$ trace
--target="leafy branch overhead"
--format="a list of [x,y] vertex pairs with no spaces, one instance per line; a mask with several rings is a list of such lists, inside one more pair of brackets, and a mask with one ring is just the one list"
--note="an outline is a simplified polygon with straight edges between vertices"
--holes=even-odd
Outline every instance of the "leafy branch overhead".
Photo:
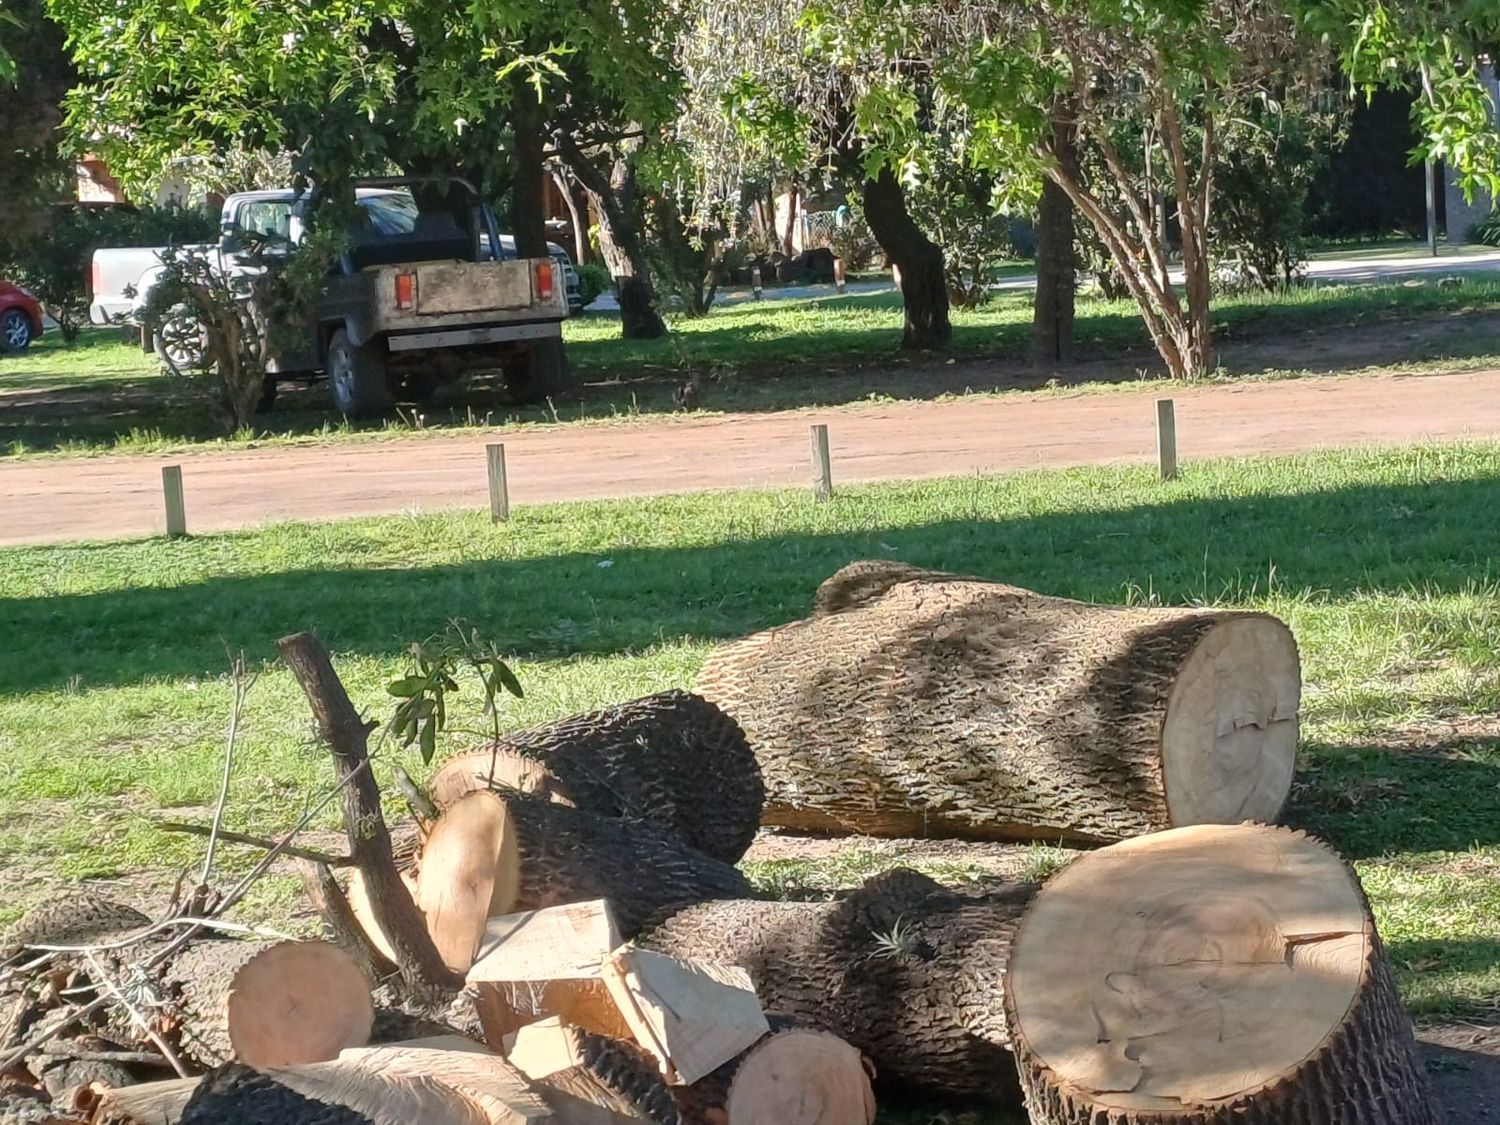
[[404,750],[416,743],[424,763],[430,763],[435,754],[437,736],[447,729],[449,696],[460,691],[460,676],[469,673],[478,680],[484,696],[482,713],[490,719],[492,739],[499,739],[499,705],[504,695],[523,698],[522,686],[495,643],[461,621],[451,621],[444,632],[409,646],[410,668],[408,674],[387,684],[388,692],[399,699],[390,722],[390,733]]

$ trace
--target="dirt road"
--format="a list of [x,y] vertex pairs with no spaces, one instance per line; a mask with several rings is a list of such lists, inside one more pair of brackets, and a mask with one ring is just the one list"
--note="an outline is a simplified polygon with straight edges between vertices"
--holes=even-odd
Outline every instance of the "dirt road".
[[[16,544],[138,536],[164,531],[160,466],[182,464],[189,530],[199,533],[281,520],[322,520],[360,515],[487,505],[485,442],[504,440],[513,504],[732,488],[801,485],[810,482],[809,424],[826,421],[830,428],[835,483],[1145,460],[1154,457],[1154,393],[1118,392],[996,397],[786,413],[723,415],[615,425],[543,428],[484,436],[408,438],[377,442],[170,456],[37,460],[0,464],[0,543]],[[1175,391],[1180,458],[1301,451],[1324,447],[1500,436],[1500,370],[1437,376],[1384,376],[1211,386]]]

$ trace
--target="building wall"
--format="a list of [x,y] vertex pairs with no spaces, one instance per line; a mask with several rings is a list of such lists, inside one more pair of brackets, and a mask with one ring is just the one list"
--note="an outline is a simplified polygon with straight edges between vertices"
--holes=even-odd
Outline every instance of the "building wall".
[[[1496,207],[1496,200],[1486,191],[1477,191],[1471,203],[1465,197],[1452,170],[1447,170],[1445,177],[1446,228],[1449,241],[1453,243],[1468,242],[1471,227],[1488,216]],[[1494,65],[1487,65],[1484,69],[1484,79],[1492,100],[1492,106],[1500,106],[1500,79]],[[1500,119],[1495,126],[1500,130]]]

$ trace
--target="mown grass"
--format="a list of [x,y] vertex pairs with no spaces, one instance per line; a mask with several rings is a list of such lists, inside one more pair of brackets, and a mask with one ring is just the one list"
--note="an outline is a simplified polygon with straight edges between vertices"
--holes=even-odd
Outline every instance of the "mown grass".
[[[943,356],[897,356],[902,327],[899,298],[891,292],[800,301],[735,303],[698,319],[677,318],[671,339],[622,341],[614,314],[590,313],[567,322],[566,334],[580,389],[543,406],[516,409],[495,377],[480,375],[442,392],[434,403],[382,422],[354,425],[332,415],[323,385],[288,389],[252,430],[228,437],[200,397],[182,382],[159,375],[154,360],[110,330],[85,333],[83,346],[68,350],[48,339],[25,357],[0,360],[0,457],[43,453],[155,452],[225,444],[345,441],[516,425],[628,419],[673,409],[672,392],[689,367],[706,378],[705,408],[718,411],[773,410],[883,398],[927,398],[947,393],[983,393],[1039,384],[1043,378],[1024,364],[1032,310],[1028,293],[1007,293],[978,311],[955,311],[951,359],[996,361],[992,368],[946,376]],[[1216,306],[1215,323],[1227,376],[1300,371],[1321,362],[1314,346],[1268,363],[1245,350],[1313,333],[1336,340],[1355,337],[1362,328],[1403,320],[1445,326],[1412,342],[1399,340],[1344,365],[1359,370],[1374,364],[1500,362],[1500,332],[1475,321],[1500,309],[1500,280],[1472,279],[1459,291],[1421,285],[1312,286],[1284,294],[1225,297]],[[1064,374],[1070,381],[1137,379],[1157,371],[1157,360],[1133,304],[1084,298],[1080,301],[1076,345],[1086,366]]]
[[[284,829],[330,780],[326,755],[313,746],[305,702],[273,653],[277,636],[310,627],[327,639],[355,699],[377,717],[390,707],[383,685],[400,672],[404,646],[461,616],[514,652],[527,695],[502,714],[509,728],[690,681],[714,642],[802,615],[817,582],[853,558],[886,557],[990,576],[1056,594],[1103,601],[1222,604],[1270,609],[1293,625],[1302,647],[1306,685],[1302,766],[1289,818],[1327,838],[1358,863],[1410,1003],[1420,1017],[1492,1011],[1500,991],[1500,722],[1500,579],[1491,553],[1500,531],[1500,445],[1481,444],[1192,464],[1181,481],[1163,486],[1144,469],[1075,470],[852,488],[819,505],[800,492],[746,493],[526,508],[498,527],[479,513],[403,516],[320,525],[296,524],[197,539],[0,550],[0,860],[7,872],[0,922],[60,880],[166,883],[199,855],[200,842],[156,832],[155,819],[203,817],[215,794],[231,691],[224,674],[235,651],[260,670],[243,727],[229,821],[246,832]],[[773,893],[823,893],[900,859],[899,851],[856,844],[846,857],[823,863],[779,859],[754,866],[754,878]],[[247,913],[284,920],[296,911],[297,889],[285,878],[264,882]],[[1025,855],[1022,870],[1044,876],[1066,858],[1052,849]],[[939,876],[963,879],[973,870],[960,853],[935,865]],[[472,692],[456,724],[482,726]],[[401,756],[383,749],[379,773]]]

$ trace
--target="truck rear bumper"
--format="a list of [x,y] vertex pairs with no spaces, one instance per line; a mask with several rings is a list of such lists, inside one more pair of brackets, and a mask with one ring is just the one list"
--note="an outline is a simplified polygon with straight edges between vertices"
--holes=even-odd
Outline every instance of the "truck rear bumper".
[[556,321],[516,324],[467,329],[445,330],[388,336],[388,349],[393,352],[447,348],[561,337],[561,323]]

